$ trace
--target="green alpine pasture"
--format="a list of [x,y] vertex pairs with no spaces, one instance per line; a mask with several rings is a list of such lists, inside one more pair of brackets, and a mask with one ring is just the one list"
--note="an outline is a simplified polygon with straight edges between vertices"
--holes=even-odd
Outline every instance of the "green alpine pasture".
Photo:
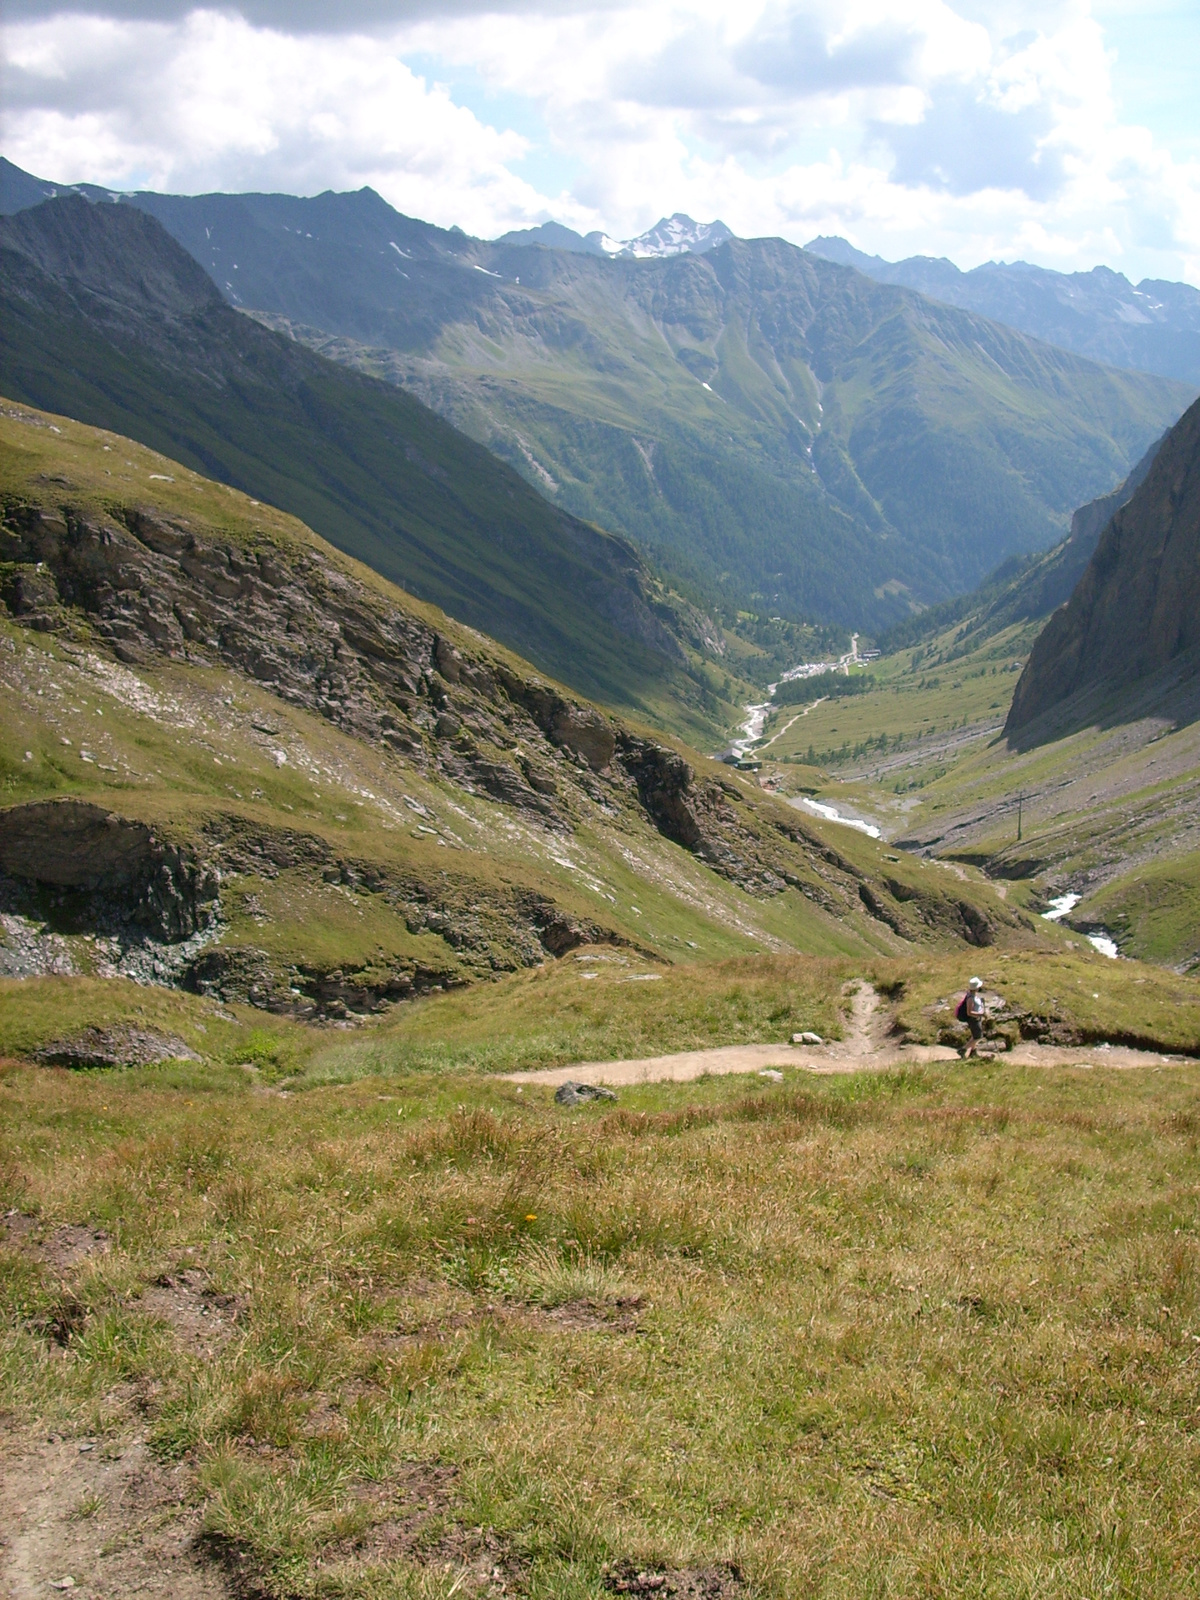
[[[261,1037],[243,1065],[213,1031],[213,1063],[82,1075],[9,1062],[0,1076],[0,1204],[48,1236],[83,1219],[110,1239],[104,1252],[59,1268],[12,1238],[0,1248],[0,1402],[11,1430],[51,1430],[119,1451],[134,1412],[158,1459],[187,1464],[209,1551],[262,1596],[440,1597],[477,1592],[600,1599],[619,1570],[707,1570],[752,1597],[1177,1597],[1196,1593],[1194,1522],[1200,1513],[1196,1357],[1200,1344],[1196,1075],[1191,1063],[1124,1073],[958,1064],[837,1079],[714,1079],[622,1090],[619,1105],[563,1110],[543,1090],[456,1071],[405,1071],[281,1094],[271,1083]],[[199,1347],[167,1285],[203,1281],[226,1321]],[[821,1016],[828,979],[822,969],[777,984],[776,1001]],[[43,1330],[70,1327],[63,1347]]]

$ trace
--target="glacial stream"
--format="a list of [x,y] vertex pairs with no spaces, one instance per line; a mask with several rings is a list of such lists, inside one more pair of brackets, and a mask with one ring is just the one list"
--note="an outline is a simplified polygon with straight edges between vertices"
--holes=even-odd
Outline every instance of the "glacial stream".
[[[799,664],[785,672],[778,681],[767,685],[768,697],[764,702],[747,705],[741,736],[730,744],[730,751],[737,760],[748,759],[761,738],[779,684],[848,668],[858,660],[858,634],[853,634],[851,642],[851,650],[836,661],[811,662]],[[834,805],[802,796],[788,798],[790,803],[824,819],[850,827],[876,839],[881,838],[881,829],[861,819],[843,815]]]
[[[852,636],[851,650],[836,661],[802,663],[784,673],[778,681],[767,685],[768,698],[762,702],[747,705],[741,736],[730,743],[730,753],[739,761],[750,757],[762,736],[779,683],[837,670],[845,670],[858,659],[858,634]],[[843,815],[834,805],[805,796],[789,797],[789,803],[825,819],[854,829],[874,839],[881,838],[881,828],[862,819]],[[1044,920],[1056,922],[1065,918],[1083,898],[1078,894],[1068,893],[1051,899],[1047,912],[1042,913]],[[1099,953],[1111,959],[1119,959],[1119,951],[1115,941],[1106,930],[1099,929],[1083,935]]]
[[[1076,893],[1067,893],[1050,900],[1048,911],[1042,913],[1042,919],[1054,922],[1062,921],[1081,900],[1082,896]],[[1104,929],[1083,935],[1098,952],[1111,959],[1119,959],[1119,951],[1113,938]]]

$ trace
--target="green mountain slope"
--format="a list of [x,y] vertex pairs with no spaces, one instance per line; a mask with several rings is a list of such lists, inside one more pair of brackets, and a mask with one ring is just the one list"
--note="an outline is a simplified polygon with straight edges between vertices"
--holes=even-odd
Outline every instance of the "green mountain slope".
[[1078,508],[1072,517],[1068,538],[1045,553],[1007,561],[972,592],[938,605],[886,631],[878,641],[882,652],[889,653],[934,641],[950,627],[959,624],[954,646],[955,655],[967,655],[990,636],[1017,623],[1028,623],[1044,619],[1069,600],[1112,516],[1127,503],[1146,477],[1163,440],[1156,440],[1124,481],[1112,491]]
[[1190,390],[1164,380],[1103,369],[975,317],[812,259],[780,241],[732,242],[704,255],[628,264],[541,250],[476,246],[473,279],[459,263],[431,262],[412,274],[385,314],[300,316],[285,283],[239,281],[238,287],[314,348],[406,386],[523,471],[563,505],[620,529],[710,583],[724,579],[784,609],[875,625],[971,585],[1007,555],[1043,548],[1064,533],[1071,509],[1119,478],[1190,399]]
[[1025,938],[1021,925],[982,886],[952,891],[915,866],[882,875],[878,847],[867,839],[841,843],[744,779],[584,703],[490,641],[416,602],[288,517],[123,438],[6,401],[0,404],[0,677],[6,710],[0,722],[0,905],[8,915],[0,945],[0,977],[60,972],[147,979],[301,1018],[371,1013],[430,989],[467,984],[602,945],[637,966],[785,951],[870,956]]
[[409,396],[322,359],[234,314],[201,271],[156,222],[130,207],[95,206],[75,196],[0,221],[0,380],[12,395],[118,430],[304,518],[333,543],[409,589],[520,649],[546,669],[611,703],[635,706],[703,732],[699,689],[686,677],[687,654],[680,627],[703,628],[703,621],[686,607],[675,610],[630,545],[554,509],[519,477]]
[[1121,274],[1101,265],[1087,272],[1063,273],[1022,262],[987,262],[965,273],[947,259],[918,256],[892,263],[857,250],[841,237],[814,238],[805,248],[808,252],[856,269],[879,282],[901,285],[992,319],[1098,362],[1200,383],[1200,290],[1188,283],[1145,279],[1135,287]]

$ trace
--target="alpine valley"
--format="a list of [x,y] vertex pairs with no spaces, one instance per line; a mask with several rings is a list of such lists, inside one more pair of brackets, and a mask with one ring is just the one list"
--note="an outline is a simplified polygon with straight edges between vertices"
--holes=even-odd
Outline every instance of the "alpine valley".
[[[1178,380],[1098,365],[975,314],[872,279],[775,239],[743,241],[675,217],[615,254],[572,235],[564,249],[522,239],[488,243],[401,216],[369,189],[350,195],[90,196],[154,215],[218,284],[226,300],[327,356],[406,389],[513,466],[556,506],[632,539],[676,581],[738,608],[848,627],[878,628],[972,586],[1007,557],[1045,548],[1064,535],[1073,509],[1118,482],[1196,393]],[[55,188],[7,166],[0,175],[0,210],[27,207]]]
[[[1137,369],[1164,342],[1109,339],[1126,291],[1102,278],[1069,339],[1041,316],[1063,285],[1046,279],[1008,323],[820,254],[673,215],[631,241],[544,224],[489,243],[398,215],[375,194],[163,196],[54,185],[0,163],[0,1590],[154,1600],[613,1600],[855,1600],[1194,1596],[1200,1475],[1196,1350],[1200,1341],[1200,408],[1190,356]],[[1186,285],[1141,287],[1155,329],[1187,321]],[[1015,280],[959,274],[1000,310]]]

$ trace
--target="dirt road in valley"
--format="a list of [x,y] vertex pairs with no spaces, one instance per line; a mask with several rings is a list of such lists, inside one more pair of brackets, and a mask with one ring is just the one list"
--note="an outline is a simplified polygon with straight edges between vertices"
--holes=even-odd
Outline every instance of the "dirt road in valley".
[[[559,1068],[503,1075],[510,1083],[556,1086],[568,1081],[619,1087],[659,1081],[687,1082],[708,1075],[747,1074],[772,1069],[793,1069],[820,1075],[889,1070],[908,1065],[958,1060],[957,1051],[945,1046],[900,1045],[889,1034],[890,1021],[885,1002],[872,985],[862,982],[848,987],[845,1038],[815,1047],[788,1043],[736,1045],[637,1059],[582,1063]],[[1068,1047],[1025,1043],[1000,1058],[1015,1065],[1052,1067],[1063,1066],[1119,1068],[1155,1067],[1180,1058],[1108,1044]]]

